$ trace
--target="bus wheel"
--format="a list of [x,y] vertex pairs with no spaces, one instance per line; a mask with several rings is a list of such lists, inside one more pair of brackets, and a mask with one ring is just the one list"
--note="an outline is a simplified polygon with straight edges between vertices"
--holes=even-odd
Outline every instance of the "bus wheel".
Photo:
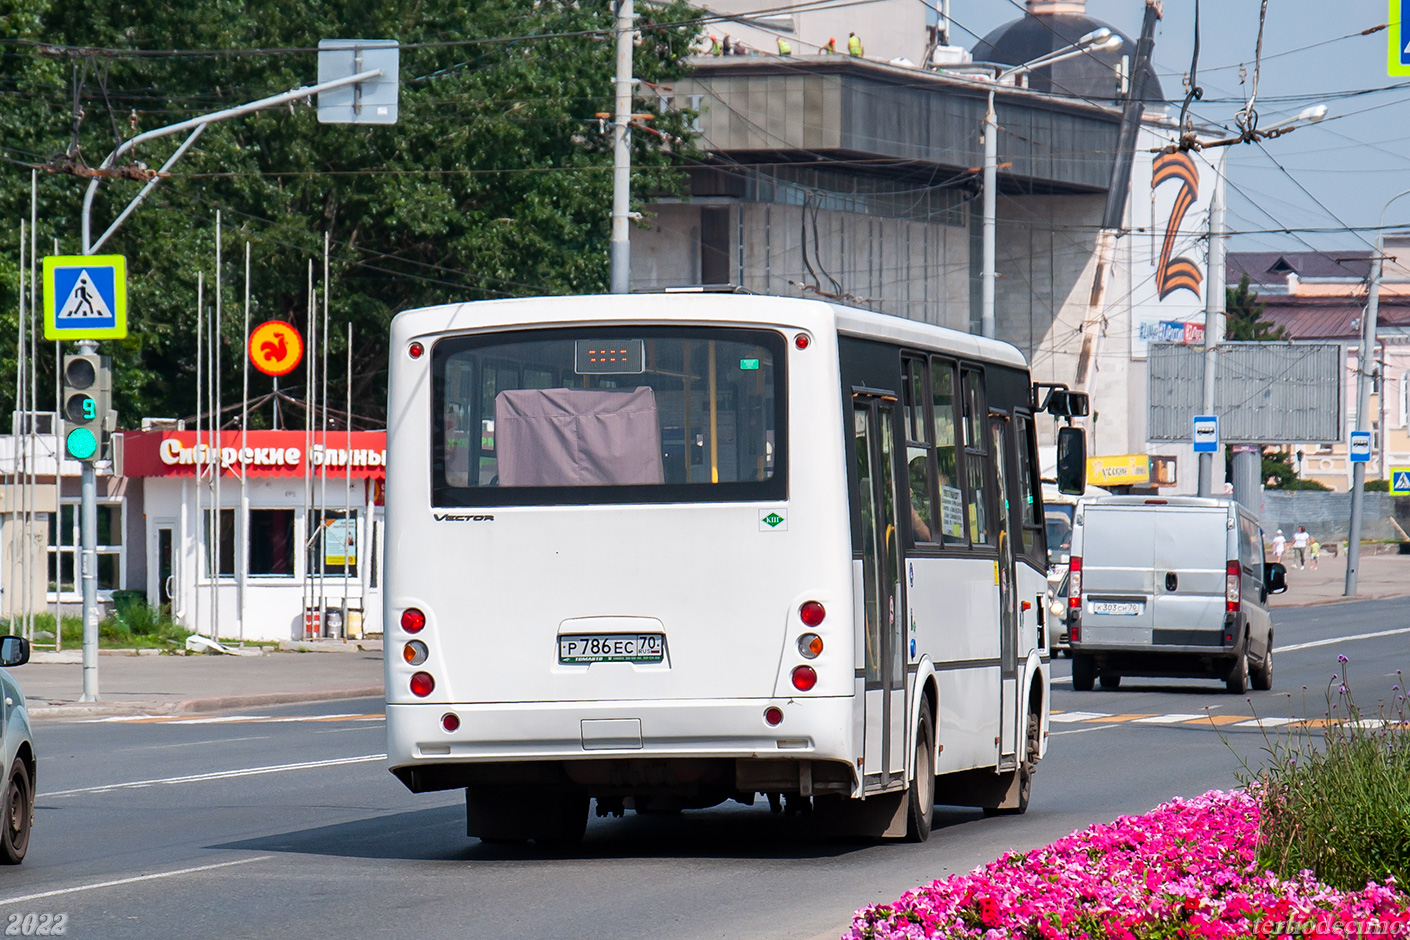
[[1032,780],[1037,764],[1040,745],[1040,728],[1039,717],[1036,712],[1029,712],[1026,726],[1024,758],[1016,771],[1018,786],[1017,802],[1014,806],[995,808],[984,808],[985,816],[1020,815],[1026,812],[1031,798]]
[[1072,683],[1074,691],[1092,691],[1097,677],[1097,671],[1095,661],[1092,655],[1073,652],[1072,657]]
[[907,841],[918,843],[926,841],[931,831],[932,817],[935,804],[935,786],[932,720],[929,702],[922,700],[916,738],[914,761],[914,778],[908,793]]
[[1117,674],[1102,673],[1099,678],[1100,685],[1104,689],[1115,689],[1119,688],[1121,680],[1121,676]]

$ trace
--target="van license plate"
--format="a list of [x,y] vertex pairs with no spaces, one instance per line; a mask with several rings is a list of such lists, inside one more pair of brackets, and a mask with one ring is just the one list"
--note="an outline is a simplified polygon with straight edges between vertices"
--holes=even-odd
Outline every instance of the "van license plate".
[[1091,601],[1091,613],[1105,615],[1130,616],[1140,616],[1144,610],[1144,602],[1125,602]]
[[564,635],[558,637],[559,648],[558,655],[559,662],[565,664],[585,664],[602,662],[657,663],[664,661],[664,635],[659,633],[647,634],[608,634]]

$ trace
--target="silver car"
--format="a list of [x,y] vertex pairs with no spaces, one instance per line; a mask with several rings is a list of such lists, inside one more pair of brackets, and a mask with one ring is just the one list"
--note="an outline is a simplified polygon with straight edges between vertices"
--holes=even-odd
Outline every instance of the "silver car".
[[1116,688],[1122,676],[1208,677],[1223,680],[1231,693],[1243,694],[1249,686],[1266,691],[1273,685],[1273,625],[1268,606],[1268,595],[1286,590],[1284,566],[1264,562],[1262,534],[1255,516],[1234,500],[1186,497],[1161,498],[1123,496],[1081,500],[1076,509],[1069,573],[1070,607],[1076,615],[1067,625],[1073,662],[1073,687],[1079,691],[1091,689],[1096,680],[1105,688]]
[[0,638],[0,668],[0,702],[0,752],[6,772],[0,805],[0,864],[18,864],[23,860],[28,847],[33,819],[36,776],[36,759],[28,713],[22,693],[6,669],[28,663],[30,655],[29,642],[21,636],[9,635]]

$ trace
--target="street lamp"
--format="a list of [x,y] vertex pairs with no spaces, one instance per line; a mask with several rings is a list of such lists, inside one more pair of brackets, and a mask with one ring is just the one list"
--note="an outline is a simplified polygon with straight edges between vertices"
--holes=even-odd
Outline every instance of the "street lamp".
[[[1225,306],[1225,258],[1226,164],[1232,146],[1244,138],[1219,142],[1222,151],[1214,165],[1215,177],[1209,212],[1209,237],[1204,326],[1205,348],[1201,415],[1215,415],[1215,388],[1218,348],[1223,330],[1220,322],[1221,312]],[[1254,140],[1267,136],[1279,136],[1300,126],[1322,122],[1328,112],[1326,106],[1318,105],[1304,109],[1298,114],[1258,129]],[[1213,496],[1214,453],[1198,454],[1198,496],[1205,497]],[[1256,470],[1242,476],[1239,464],[1244,460],[1262,460],[1260,455],[1236,453],[1234,459],[1235,498],[1255,496],[1237,492],[1240,480],[1260,478]]]
[[1074,43],[1000,72],[988,92],[987,108],[983,128],[984,153],[983,176],[983,268],[981,290],[981,334],[990,339],[995,336],[995,233],[997,157],[997,123],[995,111],[995,90],[1004,80],[1090,52],[1113,51],[1124,45],[1124,39],[1107,28],[1099,28],[1083,36]]
[[[1386,213],[1393,201],[1410,194],[1410,190],[1404,190],[1391,197],[1384,206],[1378,221],[1376,242],[1371,266],[1367,308],[1363,319],[1357,365],[1357,381],[1358,403],[1355,428],[1360,431],[1367,431],[1370,393],[1370,363],[1376,340],[1379,292],[1384,250],[1383,226]],[[1344,596],[1354,596],[1357,589],[1366,462],[1353,463],[1353,474]]]

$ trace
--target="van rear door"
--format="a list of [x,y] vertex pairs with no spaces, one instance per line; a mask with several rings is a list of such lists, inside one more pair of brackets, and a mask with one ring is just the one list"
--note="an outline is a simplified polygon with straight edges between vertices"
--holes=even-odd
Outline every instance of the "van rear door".
[[1154,541],[1154,642],[1158,645],[1217,645],[1221,642],[1225,605],[1225,581],[1229,550],[1229,511],[1223,507],[1162,507]]
[[1120,506],[1088,506],[1083,510],[1082,535],[1083,592],[1082,641],[1090,645],[1145,646],[1151,643],[1154,587],[1151,561],[1155,554],[1156,512],[1144,507]]

